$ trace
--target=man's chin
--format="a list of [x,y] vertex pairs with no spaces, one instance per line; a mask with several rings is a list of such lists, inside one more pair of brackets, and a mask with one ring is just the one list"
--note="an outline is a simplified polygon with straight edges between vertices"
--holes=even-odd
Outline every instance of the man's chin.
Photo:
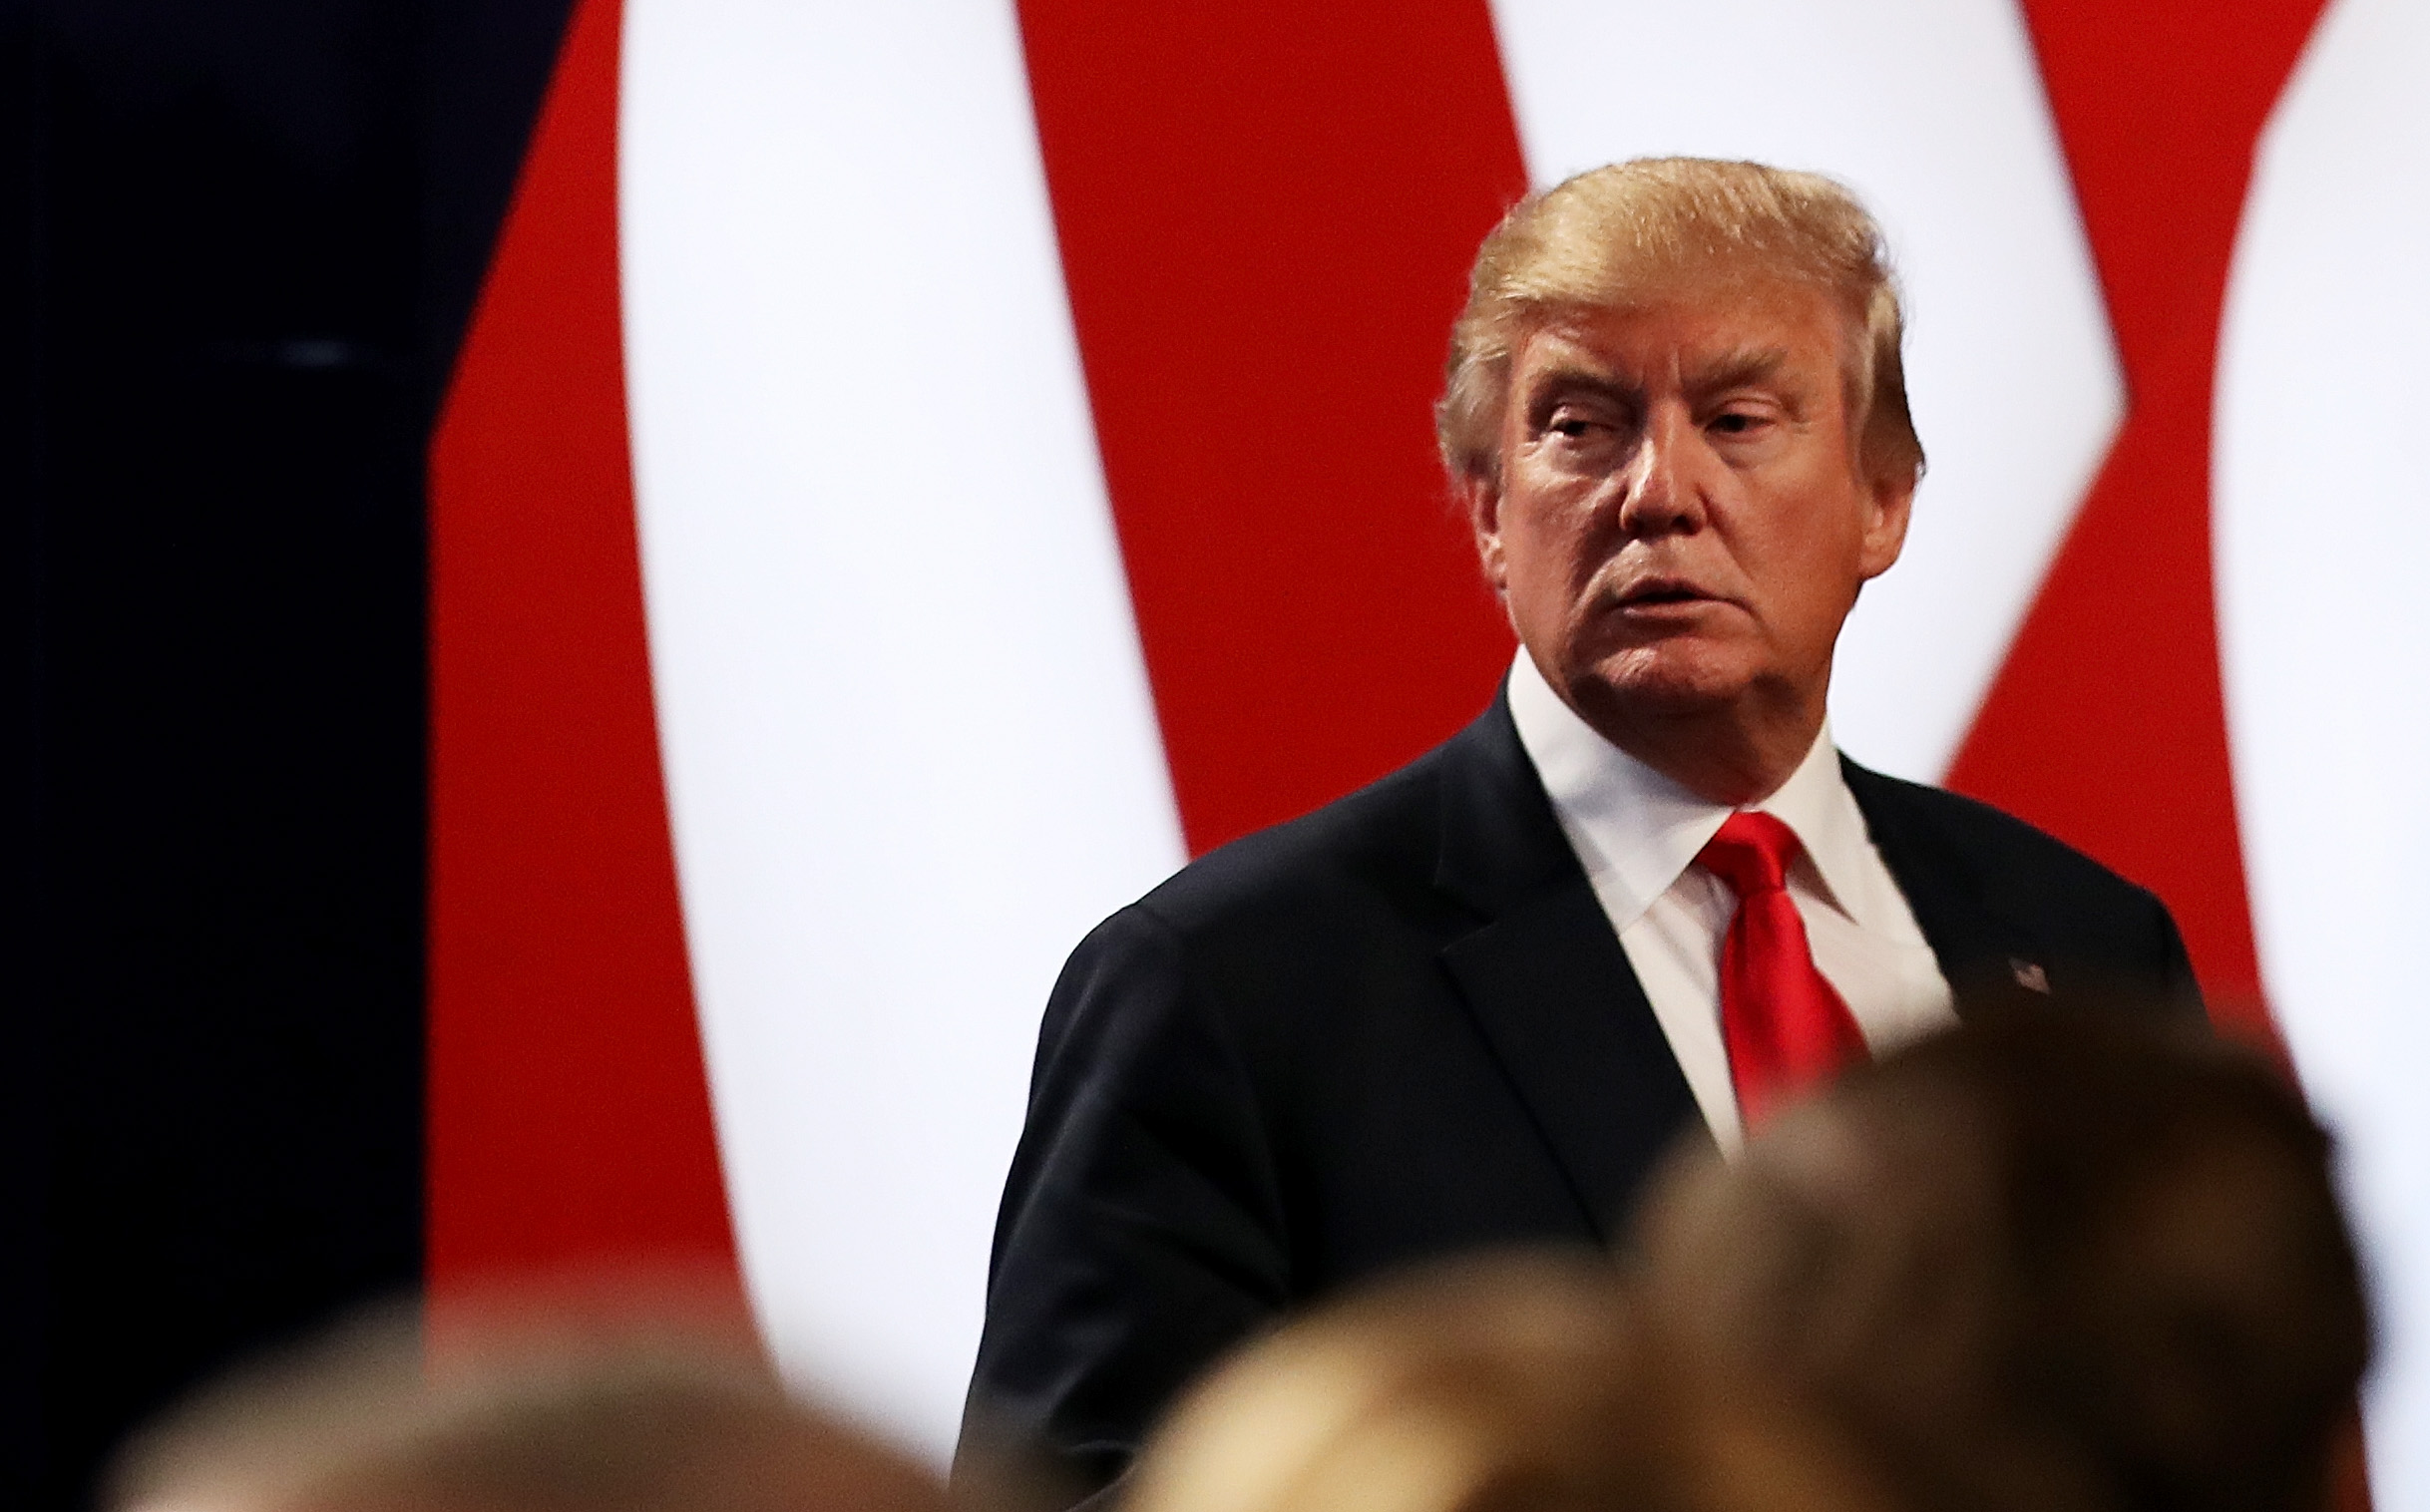
[[1754,680],[1748,669],[1732,664],[1728,658],[1632,649],[1608,658],[1571,682],[1571,700],[1593,720],[1597,714],[1633,723],[1649,720],[1691,720],[1726,710],[1744,699]]

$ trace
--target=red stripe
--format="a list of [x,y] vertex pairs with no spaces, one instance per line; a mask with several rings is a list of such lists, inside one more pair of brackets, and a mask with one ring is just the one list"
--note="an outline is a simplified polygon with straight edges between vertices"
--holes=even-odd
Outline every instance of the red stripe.
[[1485,704],[1512,645],[1434,461],[1427,417],[1475,245],[1526,183],[1487,8],[1480,0],[1351,0],[1333,5],[1109,6],[1086,0],[1025,0],[1019,7],[1032,94],[1103,464],[1186,836],[1194,852],[1313,807],[1387,771],[1449,734]]
[[500,1274],[644,1261],[733,1268],[733,1251],[687,967],[651,698],[627,443],[616,249],[615,127],[620,7],[616,0],[585,0],[575,15],[431,456],[433,720],[428,1268],[436,1292]]
[[2242,0],[2229,19],[2200,0],[2118,5],[2102,0],[2026,0],[2026,11],[2109,305],[2130,395],[2126,422],[1950,774],[1950,782],[2057,833],[2159,892],[2181,919],[2197,968],[2229,1026],[2267,1036],[2230,784],[2219,658],[2209,504],[2213,364],[2228,268],[2256,139],[2319,12],[2320,0]]

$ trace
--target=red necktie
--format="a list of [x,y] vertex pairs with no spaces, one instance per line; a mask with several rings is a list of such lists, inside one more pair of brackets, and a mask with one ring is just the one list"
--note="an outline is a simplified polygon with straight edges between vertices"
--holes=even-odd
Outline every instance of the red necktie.
[[1721,1009],[1725,1042],[1742,1115],[1749,1129],[1799,1092],[1867,1054],[1861,1031],[1838,993],[1815,965],[1804,924],[1785,887],[1786,870],[1802,848],[1794,832],[1781,820],[1761,812],[1741,812],[1730,816],[1697,860],[1736,891],[1740,903],[1728,930],[1720,961]]

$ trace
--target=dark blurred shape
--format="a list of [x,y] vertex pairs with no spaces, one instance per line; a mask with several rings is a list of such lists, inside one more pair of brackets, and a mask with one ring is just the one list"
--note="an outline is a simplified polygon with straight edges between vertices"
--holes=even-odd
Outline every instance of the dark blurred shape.
[[944,1512],[944,1487],[924,1466],[855,1428],[791,1399],[742,1330],[703,1324],[677,1311],[654,1320],[629,1317],[610,1326],[594,1312],[570,1319],[545,1312],[516,1325],[498,1312],[485,1341],[461,1338],[444,1367],[426,1369],[419,1330],[408,1317],[372,1321],[223,1381],[138,1440],[120,1467],[107,1504],[115,1512]]
[[0,1068],[0,1507],[82,1509],[93,1470],[126,1427],[227,1360],[418,1280],[422,1243],[423,467],[428,431],[550,69],[567,0],[0,0],[0,610],[12,721],[5,776],[12,890]]
[[1467,1261],[1385,1285],[1315,1314],[1246,1348],[1186,1398],[1148,1446],[1123,1489],[1129,1512],[1887,1512],[1887,1503],[1861,1463],[1820,1422],[1707,1394],[1640,1327],[1618,1278],[1601,1260],[1564,1254]]
[[1743,1391],[1812,1403],[1875,1458],[1905,1508],[2276,1512],[2323,1505],[2330,1461],[2369,1355],[2369,1327],[2356,1259],[2330,1180],[2330,1142],[2280,1075],[2258,1058],[2199,1037],[2149,1030],[2122,1015],[2022,1011],[1989,1016],[1852,1075],[1755,1140],[1737,1166],[1689,1157],[1655,1191],[1640,1226],[1647,1306],[1684,1354]]

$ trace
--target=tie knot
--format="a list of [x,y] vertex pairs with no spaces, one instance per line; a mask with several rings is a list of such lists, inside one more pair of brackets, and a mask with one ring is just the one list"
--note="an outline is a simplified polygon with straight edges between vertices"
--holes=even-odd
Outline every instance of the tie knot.
[[1734,813],[1725,820],[1720,830],[1699,854],[1698,862],[1726,882],[1743,901],[1758,893],[1784,889],[1787,870],[1803,847],[1788,824],[1769,814],[1751,811]]

